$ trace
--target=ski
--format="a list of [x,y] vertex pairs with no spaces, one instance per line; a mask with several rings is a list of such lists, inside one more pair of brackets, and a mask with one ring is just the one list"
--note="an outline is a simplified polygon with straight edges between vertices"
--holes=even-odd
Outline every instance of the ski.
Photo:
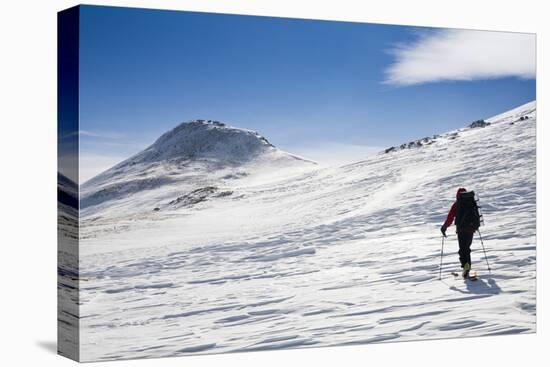
[[477,273],[478,272],[474,271],[466,278],[465,279],[472,281],[477,281],[478,278]]
[[[463,279],[473,281],[479,280],[478,279],[477,271],[471,271],[471,274],[467,277]],[[452,275],[456,278],[460,277],[462,275],[457,272],[451,272]]]

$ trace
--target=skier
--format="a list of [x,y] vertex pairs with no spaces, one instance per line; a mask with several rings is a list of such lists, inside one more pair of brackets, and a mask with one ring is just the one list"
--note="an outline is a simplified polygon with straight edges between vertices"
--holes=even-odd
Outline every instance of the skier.
[[478,209],[473,192],[469,192],[464,188],[458,188],[456,195],[456,200],[453,204],[441,229],[442,234],[446,237],[446,229],[455,221],[457,237],[458,237],[459,249],[458,253],[462,269],[463,269],[462,276],[468,279],[471,268],[470,246],[471,246],[474,234],[479,227],[480,223],[480,218]]

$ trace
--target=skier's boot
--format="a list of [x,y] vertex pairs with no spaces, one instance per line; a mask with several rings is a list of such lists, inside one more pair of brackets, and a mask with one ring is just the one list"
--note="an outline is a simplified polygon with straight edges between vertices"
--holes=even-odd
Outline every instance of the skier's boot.
[[465,279],[469,277],[469,274],[471,269],[471,265],[469,263],[465,263],[463,269],[462,275]]

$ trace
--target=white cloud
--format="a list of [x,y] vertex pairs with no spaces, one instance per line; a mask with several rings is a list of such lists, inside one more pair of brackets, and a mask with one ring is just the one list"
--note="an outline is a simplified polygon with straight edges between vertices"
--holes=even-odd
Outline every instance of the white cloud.
[[386,69],[386,75],[385,84],[403,86],[442,81],[469,81],[479,79],[491,79],[505,77],[516,77],[524,79],[536,78],[536,39],[534,34],[464,30],[442,30],[421,35],[415,42],[399,45],[389,51],[395,58],[395,62]]
[[118,133],[119,132],[98,131],[80,130],[79,132],[81,137],[101,138],[106,139],[120,139],[124,137],[124,134]]
[[286,151],[299,156],[316,161],[318,163],[323,166],[330,166],[347,164],[363,160],[369,156],[382,150],[383,148],[379,147],[362,145],[338,143],[332,142],[328,142],[305,146],[281,147],[280,148]]

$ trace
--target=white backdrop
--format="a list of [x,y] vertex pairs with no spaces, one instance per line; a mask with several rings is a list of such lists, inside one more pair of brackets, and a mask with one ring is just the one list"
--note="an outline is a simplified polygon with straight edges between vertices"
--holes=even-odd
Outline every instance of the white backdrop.
[[[0,157],[1,161],[0,198],[0,265],[1,278],[0,327],[1,343],[0,364],[4,366],[23,365],[69,365],[74,363],[56,355],[56,30],[56,11],[78,4],[72,1],[50,0],[46,2],[15,1],[2,3],[0,15],[0,101]],[[344,365],[351,366],[404,364],[408,366],[534,366],[543,364],[545,338],[549,335],[548,317],[544,313],[547,303],[543,286],[547,279],[548,252],[544,248],[546,233],[543,223],[547,223],[548,194],[542,188],[549,187],[547,174],[548,148],[542,142],[549,137],[545,119],[549,81],[542,59],[548,63],[550,35],[542,1],[526,0],[509,2],[488,0],[434,1],[425,0],[403,1],[387,0],[374,4],[363,1],[248,0],[219,1],[211,0],[163,1],[94,1],[100,4],[265,15],[415,25],[533,32],[537,32],[538,62],[537,94],[538,106],[538,219],[537,257],[538,281],[538,331],[536,335],[503,336],[448,340],[392,343],[360,346],[174,358],[158,360],[124,361],[108,365],[125,366],[246,366],[312,365],[325,366]]]

